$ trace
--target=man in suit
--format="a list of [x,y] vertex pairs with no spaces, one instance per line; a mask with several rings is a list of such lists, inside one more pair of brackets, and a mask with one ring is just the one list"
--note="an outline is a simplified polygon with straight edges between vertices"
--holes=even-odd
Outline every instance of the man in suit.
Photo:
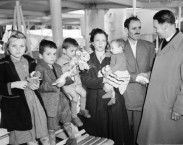
[[175,18],[174,14],[168,10],[161,10],[154,15],[153,20],[154,27],[159,37],[163,38],[162,44],[160,45],[160,49],[158,50],[156,58],[154,64],[149,85],[147,92],[145,104],[144,106],[142,119],[138,135],[138,141],[139,145],[156,144],[183,144],[183,83],[183,33],[176,29]]
[[126,33],[127,31],[128,37],[127,42],[125,47],[124,52],[126,56],[127,66],[127,68],[131,76],[130,83],[128,84],[126,92],[124,94],[126,107],[127,109],[128,117],[130,125],[133,138],[133,144],[136,144],[136,140],[139,126],[140,122],[146,93],[147,85],[149,81],[151,70],[155,56],[155,48],[153,44],[153,43],[143,40],[140,39],[141,24],[140,20],[136,17],[132,16],[125,20],[124,25]]

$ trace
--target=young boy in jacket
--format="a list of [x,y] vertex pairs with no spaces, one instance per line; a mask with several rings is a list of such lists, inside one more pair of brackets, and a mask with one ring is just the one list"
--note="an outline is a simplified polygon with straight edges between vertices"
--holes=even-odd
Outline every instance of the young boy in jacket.
[[[53,84],[62,73],[62,69],[59,65],[55,63],[57,58],[57,47],[55,43],[51,41],[47,40],[43,40],[40,42],[39,49],[39,55],[40,59],[37,64],[36,71],[39,71],[41,74],[41,83],[39,89],[39,91],[43,100],[47,115],[48,119],[48,124],[49,134],[51,145],[55,145],[55,131],[59,128],[59,124],[61,123],[71,139],[75,136],[72,133],[71,122],[70,124],[71,119],[71,115],[70,108],[68,100],[62,91],[62,86],[65,85],[64,83],[57,84],[56,86],[54,85]],[[67,85],[69,82],[67,79],[66,83]]]

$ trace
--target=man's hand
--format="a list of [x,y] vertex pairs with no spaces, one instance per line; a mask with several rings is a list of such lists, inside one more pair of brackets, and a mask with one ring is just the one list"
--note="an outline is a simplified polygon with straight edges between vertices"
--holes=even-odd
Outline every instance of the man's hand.
[[136,81],[144,85],[148,83],[149,83],[149,79],[142,74],[138,74],[136,78]]
[[27,81],[15,81],[17,82],[12,82],[11,84],[11,88],[16,88],[23,89],[23,90],[27,87],[28,83]]
[[171,119],[176,121],[180,119],[181,119],[182,116],[178,113],[172,110],[171,115]]

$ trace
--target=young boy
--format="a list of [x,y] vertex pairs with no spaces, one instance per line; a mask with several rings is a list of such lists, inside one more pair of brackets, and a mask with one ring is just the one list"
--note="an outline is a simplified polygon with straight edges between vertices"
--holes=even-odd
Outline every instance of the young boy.
[[[71,119],[70,108],[69,103],[66,97],[63,93],[61,88],[59,88],[66,84],[62,83],[63,84],[57,84],[57,86],[53,86],[52,84],[56,81],[59,76],[62,75],[62,71],[61,67],[57,64],[55,62],[57,58],[57,47],[55,43],[51,41],[47,40],[43,40],[40,42],[39,49],[39,55],[40,59],[37,64],[36,71],[39,71],[41,74],[41,81],[39,89],[46,111],[48,119],[48,124],[49,134],[51,145],[55,145],[55,132],[59,127],[59,123],[62,123],[64,128],[70,137],[74,138],[73,137],[71,126],[71,122],[70,124]],[[67,80],[66,83],[70,83]]]
[[[85,109],[86,103],[86,92],[84,88],[82,86],[79,74],[77,67],[76,68],[76,73],[74,77],[74,83],[70,85],[66,86],[63,87],[64,90],[66,94],[68,94],[71,98],[71,108],[72,120],[73,124],[79,127],[81,127],[83,124],[77,115],[77,103],[80,96],[80,110],[79,114],[80,114],[87,118],[90,118],[91,116],[88,111],[88,110]],[[57,63],[62,67],[63,73],[67,72],[73,69],[74,66],[71,64],[73,63],[72,58],[74,58],[76,54],[76,50],[77,50],[79,46],[76,40],[72,38],[66,38],[63,42],[62,47],[63,51],[63,55],[57,60]]]
[[123,54],[123,50],[125,46],[125,41],[122,39],[114,39],[116,40],[112,40],[110,44],[110,50],[112,54],[111,57],[111,61],[109,66],[105,68],[105,72],[104,75],[107,80],[107,83],[104,84],[104,89],[107,93],[101,98],[110,98],[112,99],[108,102],[108,106],[109,105],[115,104],[115,95],[113,86],[119,88],[120,93],[123,94],[126,89],[127,85],[129,81],[129,74],[126,67],[126,58],[124,52]]

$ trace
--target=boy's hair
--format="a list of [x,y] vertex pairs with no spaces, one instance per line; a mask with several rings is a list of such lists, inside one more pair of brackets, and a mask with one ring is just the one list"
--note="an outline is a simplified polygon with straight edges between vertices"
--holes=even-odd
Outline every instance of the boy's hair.
[[78,42],[74,39],[69,37],[70,38],[65,38],[62,45],[62,49],[68,49],[70,46],[79,47],[79,46]]
[[57,49],[57,48],[56,44],[52,41],[44,39],[40,42],[39,47],[39,53],[42,54],[44,53],[46,47],[53,48],[53,49]]
[[120,39],[116,39],[112,40],[110,44],[115,43],[119,46],[117,47],[122,47],[124,50],[124,48],[126,45],[125,39],[124,41],[122,38],[118,38]]
[[128,29],[129,29],[130,22],[133,21],[140,21],[140,19],[136,16],[132,16],[128,18],[127,18],[124,23],[124,27]]

